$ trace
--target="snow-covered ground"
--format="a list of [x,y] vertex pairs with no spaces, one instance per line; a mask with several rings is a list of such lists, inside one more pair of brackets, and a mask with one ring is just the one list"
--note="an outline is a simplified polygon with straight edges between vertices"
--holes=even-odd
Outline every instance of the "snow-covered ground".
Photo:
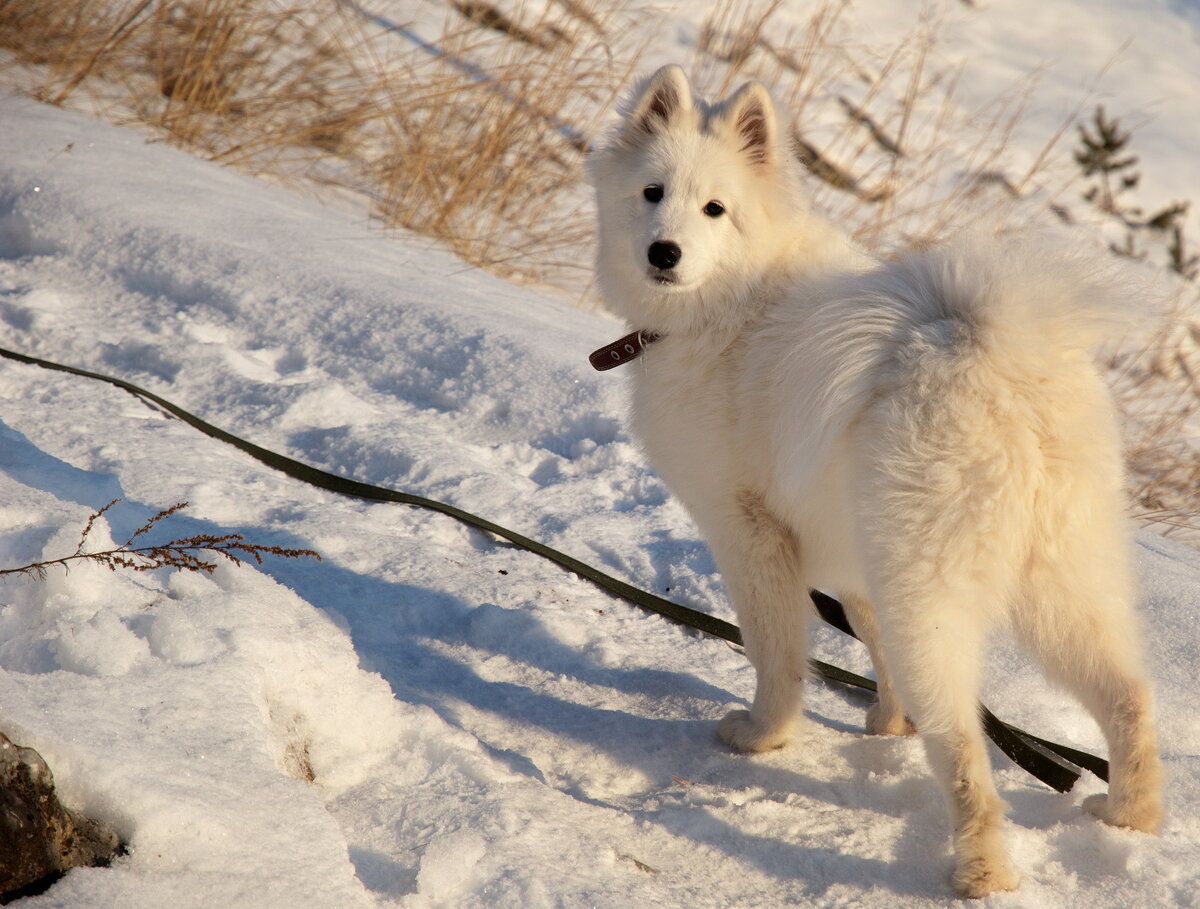
[[[91,565],[0,585],[0,730],[47,757],[67,804],[113,823],[132,850],[109,869],[78,869],[28,906],[110,907],[591,906],[923,906],[952,904],[949,845],[941,801],[916,740],[865,737],[861,696],[812,683],[806,733],[798,747],[766,756],[735,756],[715,740],[713,721],[752,695],[753,676],[741,652],[618,603],[572,575],[430,512],[346,500],[292,481],[105,385],[0,360],[0,569],[72,552],[88,515],[120,496],[98,531],[121,541],[156,511],[186,499],[190,508],[162,524],[160,537],[236,531],[255,542],[316,549],[324,557],[196,573],[115,574]],[[591,372],[586,354],[625,331],[614,319],[482,274],[418,237],[385,237],[363,217],[320,205],[82,116],[11,97],[0,99],[0,344],[131,380],[254,442],[348,476],[453,502],[648,588],[733,620],[709,554],[625,431],[623,376]],[[1103,785],[1086,774],[1072,794],[1058,795],[994,755],[1022,889],[989,901],[1007,907],[1200,905],[1200,729],[1191,688],[1200,672],[1200,554],[1143,532],[1137,544],[1168,781],[1166,830],[1157,838],[1106,828],[1082,813],[1080,800]],[[1002,640],[992,658],[985,701],[1002,717],[1048,737],[1102,752],[1095,725]],[[1182,168],[1177,195],[1200,199],[1194,123],[1171,116],[1154,141]],[[1159,50],[1190,34],[1187,7],[1146,0],[1118,8],[1143,11]],[[859,644],[820,629],[814,655],[862,673],[868,664]],[[1003,47],[1056,47],[1031,21]],[[1185,113],[1200,93],[1169,102]]]

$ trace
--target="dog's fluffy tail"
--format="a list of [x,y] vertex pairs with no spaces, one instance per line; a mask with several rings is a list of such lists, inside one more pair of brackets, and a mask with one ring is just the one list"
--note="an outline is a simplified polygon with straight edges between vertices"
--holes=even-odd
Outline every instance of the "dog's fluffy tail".
[[928,326],[947,320],[965,327],[970,343],[1013,359],[1045,356],[1048,352],[1087,351],[1106,341],[1120,338],[1156,319],[1153,293],[1113,260],[1091,255],[1046,238],[1018,241],[966,235],[938,249],[902,258],[898,267],[898,294],[910,305],[917,321]]

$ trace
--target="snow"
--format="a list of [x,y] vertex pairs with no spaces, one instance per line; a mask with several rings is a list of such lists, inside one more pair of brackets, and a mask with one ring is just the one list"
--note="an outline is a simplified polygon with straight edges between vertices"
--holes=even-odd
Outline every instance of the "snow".
[[[918,741],[864,736],[862,696],[811,683],[804,740],[782,753],[736,756],[716,742],[714,720],[751,697],[754,677],[740,651],[642,614],[550,564],[431,512],[348,500],[295,482],[109,386],[0,360],[0,568],[70,554],[89,515],[119,497],[88,539],[90,548],[125,539],[157,511],[184,500],[190,507],[161,523],[158,538],[237,532],[258,543],[316,549],[323,561],[268,559],[262,567],[219,564],[214,574],[112,572],[91,564],[0,584],[0,722],[6,734],[47,758],[67,804],[112,823],[131,848],[111,869],[76,869],[29,907],[781,906],[921,907],[953,904],[945,815]],[[708,551],[627,434],[623,376],[591,372],[586,354],[626,330],[612,318],[472,269],[425,239],[381,234],[362,212],[322,205],[77,114],[9,96],[0,100],[0,344],[133,381],[247,439],[334,472],[452,502],[645,587],[733,620]],[[1168,783],[1168,821],[1160,838],[1106,828],[1081,812],[1080,801],[1104,785],[1086,774],[1072,793],[1059,796],[994,754],[998,786],[1011,807],[1008,840],[1025,878],[1020,891],[990,898],[996,906],[1195,906],[1200,889],[1200,727],[1190,689],[1200,671],[1200,554],[1145,532],[1137,546]],[[1102,752],[1102,737],[1087,715],[1002,639],[991,656],[985,700],[999,716],[1059,741]],[[1164,111],[1193,111],[1198,93],[1178,91],[1195,8],[1150,1],[1096,6],[1094,37],[1066,58],[1080,74],[1135,20],[1176,79],[1153,84]],[[1174,194],[1200,200],[1192,116],[1168,115],[1146,126],[1148,157],[1180,168]],[[1005,32],[974,32],[998,72],[1059,49],[1038,23],[1012,14]],[[813,655],[863,673],[869,662],[858,644],[820,628]],[[896,7],[879,16],[878,29],[903,19]]]

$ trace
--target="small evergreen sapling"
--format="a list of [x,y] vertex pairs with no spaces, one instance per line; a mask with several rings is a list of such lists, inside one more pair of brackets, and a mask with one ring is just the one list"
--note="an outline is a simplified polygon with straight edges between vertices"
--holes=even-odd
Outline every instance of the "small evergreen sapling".
[[1189,254],[1186,249],[1183,220],[1189,209],[1189,202],[1174,202],[1149,217],[1143,217],[1142,208],[1124,202],[1121,196],[1139,187],[1141,172],[1134,169],[1140,159],[1127,150],[1133,133],[1122,128],[1117,118],[1108,116],[1100,104],[1094,112],[1091,125],[1079,123],[1080,146],[1075,152],[1075,159],[1082,169],[1084,176],[1096,180],[1082,196],[1103,212],[1119,220],[1127,229],[1124,242],[1110,244],[1111,250],[1116,254],[1139,260],[1146,259],[1146,252],[1139,248],[1138,233],[1146,231],[1159,235],[1169,234],[1170,240],[1167,249],[1167,265],[1187,280],[1196,280],[1200,273],[1200,256]]
[[1127,153],[1126,148],[1132,136],[1131,132],[1122,130],[1117,120],[1108,118],[1102,105],[1098,105],[1094,114],[1092,131],[1086,124],[1079,124],[1081,147],[1075,153],[1075,159],[1082,169],[1085,177],[1097,176],[1097,182],[1084,194],[1084,198],[1105,212],[1122,217],[1140,215],[1140,209],[1123,207],[1117,200],[1120,195],[1137,187],[1141,176],[1139,171],[1130,171],[1138,162],[1138,157]]

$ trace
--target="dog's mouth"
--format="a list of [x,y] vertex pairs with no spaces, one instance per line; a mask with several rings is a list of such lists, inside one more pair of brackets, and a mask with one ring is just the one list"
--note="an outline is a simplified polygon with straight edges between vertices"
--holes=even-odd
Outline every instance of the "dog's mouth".
[[657,284],[665,286],[671,286],[678,283],[678,277],[671,273],[655,269],[651,269],[648,273],[649,278]]

